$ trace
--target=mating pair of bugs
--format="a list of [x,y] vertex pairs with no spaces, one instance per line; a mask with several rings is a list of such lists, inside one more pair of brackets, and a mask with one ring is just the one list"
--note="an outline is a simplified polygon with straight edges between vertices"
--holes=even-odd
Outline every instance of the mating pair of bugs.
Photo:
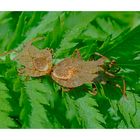
[[[85,83],[93,83],[98,81],[103,83],[105,84],[106,83],[106,79],[104,78],[103,74],[110,77],[114,78],[116,76],[115,75],[107,70],[105,66],[105,61],[109,60],[108,58],[97,53],[95,54],[100,56],[101,57],[97,60],[84,61],[80,55],[80,53],[77,49],[73,54],[71,58],[66,58],[54,66],[53,67],[52,60],[52,53],[50,49],[45,49],[41,50],[36,48],[32,43],[34,41],[42,39],[43,38],[36,38],[26,43],[25,46],[21,52],[16,56],[15,60],[17,60],[23,67],[18,70],[20,75],[22,75],[34,77],[39,77],[45,75],[51,75],[52,79],[62,86],[70,89],[73,88],[83,85]],[[111,68],[115,63],[114,59],[113,61],[112,61],[108,64],[108,68]],[[125,86],[122,90],[118,84],[118,86],[123,93],[124,94],[125,90]]]

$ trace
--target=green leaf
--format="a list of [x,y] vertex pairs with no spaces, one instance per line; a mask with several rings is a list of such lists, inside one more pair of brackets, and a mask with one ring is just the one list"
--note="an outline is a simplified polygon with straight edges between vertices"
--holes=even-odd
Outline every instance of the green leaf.
[[22,33],[24,28],[24,24],[25,16],[24,12],[22,13],[21,14],[18,21],[15,31],[15,32],[12,38],[7,47],[7,50],[10,50],[17,47],[18,43],[22,40],[23,36]]
[[36,27],[32,27],[32,29],[30,26],[30,30],[26,32],[26,39],[23,41],[25,42],[35,37],[39,34],[46,34],[44,33],[49,32],[53,30],[55,22],[61,14],[61,12],[48,12],[50,13],[46,13],[43,17],[42,15],[42,20],[40,21]]
[[[3,128],[140,128],[139,116],[140,112],[139,106],[140,100],[140,52],[140,12],[0,12],[0,92],[0,100],[1,104],[0,109],[0,127]],[[101,57],[94,55],[95,52],[98,52],[112,60],[115,60],[121,71],[114,72],[115,66],[106,70],[113,72],[116,78],[105,75],[100,75],[102,79],[108,81],[105,83],[101,82],[92,84],[85,84],[79,87],[72,89],[68,92],[64,92],[63,87],[58,85],[50,76],[34,77],[27,78],[18,74],[18,68],[19,66],[13,59],[24,45],[27,42],[33,38],[38,36],[42,36],[46,38],[33,44],[40,49],[51,48],[53,49],[53,66],[64,59],[71,56],[75,49],[79,50],[83,59],[86,61],[91,60],[96,60]],[[121,89],[124,89],[122,79],[126,80],[126,90],[127,98],[123,97]],[[93,90],[99,93],[95,96],[88,94]],[[6,52],[9,50],[16,50],[16,53]]]
[[132,93],[128,92],[128,98],[126,99],[127,98],[123,98],[119,101],[118,106],[119,110],[123,117],[125,122],[127,123],[127,128],[140,128],[140,119],[139,121],[140,113],[140,97]]
[[11,112],[13,111],[10,103],[11,97],[9,94],[9,91],[5,84],[6,83],[4,83],[0,81],[0,100],[1,104],[0,109],[0,128],[16,128],[17,126],[16,122],[14,120],[12,117],[10,117]]
[[54,89],[50,86],[48,82],[46,81],[50,80],[47,78],[44,82],[44,84],[42,83],[38,80],[34,80],[26,82],[25,87],[25,91],[22,92],[22,97],[21,95],[20,103],[22,107],[22,111],[21,112],[20,117],[22,121],[23,126],[21,127],[26,128],[58,128],[62,127],[60,122],[59,121],[55,116],[55,114],[50,116],[50,112],[53,110],[54,106],[54,101],[55,99],[53,95],[54,95]]
[[25,92],[22,92],[22,96],[20,102],[20,103],[22,106],[22,110],[20,116],[21,119],[23,124],[22,127],[25,128],[29,128],[27,127],[34,128],[41,128],[48,127],[48,128],[52,127],[52,126],[49,121],[47,117],[45,111],[46,113],[44,106],[42,105],[49,105],[49,101],[48,103],[47,98],[46,92],[47,90],[43,84],[42,84],[37,80],[34,80],[27,82],[25,86]]
[[[83,12],[79,12],[81,13],[70,14],[66,19],[65,24],[66,28],[68,28],[67,32],[63,35],[63,38],[60,44],[60,48],[56,50],[55,57],[58,58],[62,58],[68,56],[70,50],[74,50],[75,49],[77,44],[79,43],[73,40],[77,39],[80,36],[87,27],[87,26],[96,16],[96,14],[89,12],[85,13]],[[83,18],[85,19],[83,22]]]
[[[103,124],[105,124],[105,120],[104,120],[102,115],[98,109],[97,108],[98,106],[95,100],[95,99],[92,98],[92,95],[87,95],[90,93],[86,93],[88,94],[84,96],[74,100],[74,99],[67,94],[66,97],[67,114],[67,119],[70,120],[73,128],[77,127],[88,128],[103,128]],[[75,93],[76,95],[76,92]]]

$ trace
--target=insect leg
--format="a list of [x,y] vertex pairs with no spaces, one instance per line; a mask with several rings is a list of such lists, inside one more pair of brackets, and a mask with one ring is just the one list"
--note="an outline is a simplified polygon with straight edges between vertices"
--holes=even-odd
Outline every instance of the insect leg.
[[73,53],[72,56],[73,57],[76,55],[77,58],[82,59],[80,52],[77,48]]
[[109,60],[109,58],[108,58],[105,56],[104,56],[101,54],[97,52],[95,52],[95,55],[99,56],[105,59]]
[[92,91],[90,91],[88,92],[94,96],[98,95],[97,94],[97,89],[96,84],[92,83]]
[[69,92],[72,88],[71,89],[69,88],[62,87],[62,92]]
[[126,83],[124,79],[122,80],[123,82],[123,88],[122,92],[125,97],[127,97],[126,92]]
[[123,89],[119,84],[115,84],[115,87],[119,88],[121,92],[124,97],[127,97],[126,92],[126,83],[124,79],[122,79],[123,87]]
[[126,92],[126,81],[125,81],[123,76],[116,76],[116,78],[120,78],[118,79],[122,80],[123,85],[123,89],[121,89],[122,93],[125,97],[127,97]]
[[19,75],[23,75],[25,71],[25,68],[21,68],[17,70]]
[[105,68],[100,67],[101,72],[102,71],[107,75],[114,78],[115,76],[115,75],[111,73],[104,69]]
[[114,78],[115,76],[115,75],[107,71],[104,71],[106,75],[107,74],[109,76]]

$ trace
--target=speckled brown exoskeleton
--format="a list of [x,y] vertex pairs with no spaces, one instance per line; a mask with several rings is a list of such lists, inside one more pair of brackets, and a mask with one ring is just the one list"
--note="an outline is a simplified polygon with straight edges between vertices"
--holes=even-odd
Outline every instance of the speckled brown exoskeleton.
[[[100,73],[104,73],[106,75],[110,77],[115,78],[115,76],[114,74],[110,72],[105,69],[105,61],[108,61],[109,59],[107,57],[103,56],[98,53],[94,53],[102,58],[97,59],[99,60],[84,61],[81,57],[79,51],[77,51],[77,57],[66,58],[62,61],[54,66],[52,71],[51,75],[53,79],[54,80],[60,85],[67,88],[71,89],[82,85],[86,83],[101,82],[105,85],[106,79],[100,75]],[[115,62],[114,60],[109,63],[108,67],[112,67],[112,66]],[[124,93],[122,94],[126,94],[124,92],[126,91],[122,90],[120,90]],[[118,88],[119,88],[122,89],[121,88],[118,84]]]
[[20,52],[19,53],[15,59],[16,60],[20,63],[23,67],[18,70],[20,75],[22,75],[34,77],[39,77],[45,75],[50,74],[52,67],[52,54],[50,49],[45,49],[41,50],[35,47],[32,43],[35,41],[43,39],[42,37],[38,37],[38,38],[33,39],[26,43],[25,44],[23,50]]

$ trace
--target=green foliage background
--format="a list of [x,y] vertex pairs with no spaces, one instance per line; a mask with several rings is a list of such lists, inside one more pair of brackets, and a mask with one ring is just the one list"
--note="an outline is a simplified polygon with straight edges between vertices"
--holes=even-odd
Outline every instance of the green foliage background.
[[[78,48],[82,55],[83,59],[87,60],[92,58],[97,59],[99,57],[94,56],[94,52],[98,52],[106,56],[111,59],[115,59],[122,70],[117,74],[125,77],[126,83],[126,90],[127,98],[123,96],[120,91],[110,84],[104,86],[99,83],[97,86],[98,88],[98,94],[94,96],[88,93],[91,88],[91,84],[85,84],[68,92],[62,91],[61,87],[52,80],[50,76],[46,76],[39,78],[32,78],[29,80],[25,80],[25,78],[18,75],[17,70],[18,64],[12,59],[16,54],[12,53],[4,57],[0,57],[0,128],[140,128],[140,49],[140,12],[0,12],[0,54],[15,49],[20,50],[24,43],[37,36],[45,36],[46,39],[37,43],[36,46],[39,48],[46,48],[46,47],[54,49],[54,64],[62,60],[66,57],[70,57],[74,50]],[[115,82],[121,84],[120,78],[114,81],[110,80],[111,83]]]

